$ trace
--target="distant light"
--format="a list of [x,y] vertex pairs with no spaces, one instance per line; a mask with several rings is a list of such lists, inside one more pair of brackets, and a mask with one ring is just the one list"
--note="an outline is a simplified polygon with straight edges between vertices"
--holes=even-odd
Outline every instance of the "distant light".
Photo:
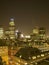
[[17,32],[15,34],[17,37]]
[[21,38],[24,38],[24,36],[25,35],[21,34]]
[[16,34],[20,31],[16,30],[15,33],[16,37],[18,35]]
[[41,57],[44,57],[44,54],[41,54]]
[[16,33],[20,31],[16,30]]
[[10,39],[14,39],[16,37],[12,36],[11,35]]
[[25,63],[25,65],[29,64],[27,63]]
[[30,38],[30,35],[26,36],[24,37],[26,38]]
[[32,59],[36,59],[36,56],[33,56]]
[[12,21],[14,21],[14,18],[9,19]]
[[41,57],[39,56],[41,55],[37,55],[37,58]]

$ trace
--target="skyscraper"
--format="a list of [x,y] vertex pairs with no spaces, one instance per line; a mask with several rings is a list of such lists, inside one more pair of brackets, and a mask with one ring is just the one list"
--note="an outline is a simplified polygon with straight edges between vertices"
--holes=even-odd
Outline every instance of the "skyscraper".
[[15,19],[11,18],[9,24],[9,33],[10,31],[9,35],[10,39],[15,39],[15,25],[14,20]]

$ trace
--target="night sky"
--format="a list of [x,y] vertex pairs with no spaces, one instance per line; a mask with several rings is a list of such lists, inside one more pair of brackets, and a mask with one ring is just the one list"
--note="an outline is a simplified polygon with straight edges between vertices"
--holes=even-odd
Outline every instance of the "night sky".
[[33,27],[37,26],[41,27],[45,27],[48,35],[49,33],[49,0],[0,0],[0,25],[2,25],[6,30],[7,28],[11,17],[13,17],[15,19],[16,29],[20,30],[22,33],[26,34],[30,34],[32,31]]

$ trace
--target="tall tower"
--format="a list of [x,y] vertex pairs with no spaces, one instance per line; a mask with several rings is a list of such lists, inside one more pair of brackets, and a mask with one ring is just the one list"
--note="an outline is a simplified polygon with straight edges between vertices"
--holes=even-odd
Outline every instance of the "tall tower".
[[15,39],[15,25],[14,20],[15,19],[11,18],[9,24],[9,33],[10,31],[9,35],[10,39]]

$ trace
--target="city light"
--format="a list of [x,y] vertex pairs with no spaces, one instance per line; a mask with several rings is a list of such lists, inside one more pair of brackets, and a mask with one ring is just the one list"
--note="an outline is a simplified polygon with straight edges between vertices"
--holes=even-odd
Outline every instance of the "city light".
[[36,59],[36,56],[33,56],[32,58],[33,60]]
[[25,65],[29,64],[27,63],[25,63]]
[[24,36],[25,35],[21,34],[21,38],[24,38]]
[[20,31],[16,30],[16,33]]
[[0,0],[0,65],[49,65],[49,0]]
[[14,21],[14,18],[9,19],[12,21]]
[[30,35],[26,36],[24,37],[26,38],[30,38]]
[[16,37],[18,35],[16,34],[20,31],[16,30],[15,33]]
[[9,23],[12,27],[13,26],[15,25],[13,21]]
[[[35,28],[33,29],[32,34],[29,35],[24,35],[24,33],[22,34],[22,32],[18,31],[18,29],[16,29],[16,27],[15,27],[15,23],[13,19],[11,19],[11,21],[9,22],[9,28],[6,30],[3,29],[3,28],[0,28],[0,41],[1,43],[0,43],[0,46],[2,45],[3,46],[4,45],[5,46],[6,44],[7,48],[8,48],[8,50],[2,49],[2,47],[0,47],[0,55],[2,57],[2,60],[4,62],[5,59],[6,63],[8,65],[8,60],[11,65],[13,64],[15,65],[16,64],[16,65],[21,65],[22,64],[22,65],[28,65],[29,64],[31,65],[31,64],[33,64],[33,61],[32,60],[36,61],[36,60],[44,58],[46,56],[49,55],[49,37],[47,37],[44,29],[39,27],[38,28]],[[21,49],[25,48],[26,49],[27,48],[27,52],[26,53],[28,52],[28,55],[25,57],[25,53],[24,53],[25,52],[25,50],[21,50],[24,51],[24,52],[20,52]],[[36,50],[37,50],[36,53],[35,53],[35,50],[33,49],[33,52],[32,52],[32,50],[28,50],[29,47],[31,49],[31,48],[36,48]],[[48,53],[43,54],[43,52],[45,52],[48,51]],[[6,52],[7,53],[6,56],[4,56]],[[17,58],[15,54],[17,54],[18,57]],[[27,62],[28,59],[31,61]],[[31,53],[28,52],[28,51],[31,51]],[[10,60],[9,60],[9,56],[10,56]],[[35,55],[32,55],[33,54],[35,53]],[[37,63],[34,63],[34,64],[37,64]],[[18,51],[19,53],[17,54]],[[38,53],[40,51],[40,53]],[[24,53],[23,55],[22,53]],[[36,53],[38,54],[36,55]],[[8,54],[10,55],[8,56]],[[4,43],[4,42],[6,42]],[[29,55],[31,55],[29,56]],[[19,48],[19,49],[18,49]],[[37,49],[38,49],[38,50]],[[7,51],[8,51],[8,52]],[[34,52],[34,53],[33,52]],[[24,57],[23,56],[24,56]],[[28,56],[28,57],[27,56]],[[27,59],[27,60],[26,60]],[[32,63],[31,63],[32,62]],[[30,64],[31,63],[31,64]]]

